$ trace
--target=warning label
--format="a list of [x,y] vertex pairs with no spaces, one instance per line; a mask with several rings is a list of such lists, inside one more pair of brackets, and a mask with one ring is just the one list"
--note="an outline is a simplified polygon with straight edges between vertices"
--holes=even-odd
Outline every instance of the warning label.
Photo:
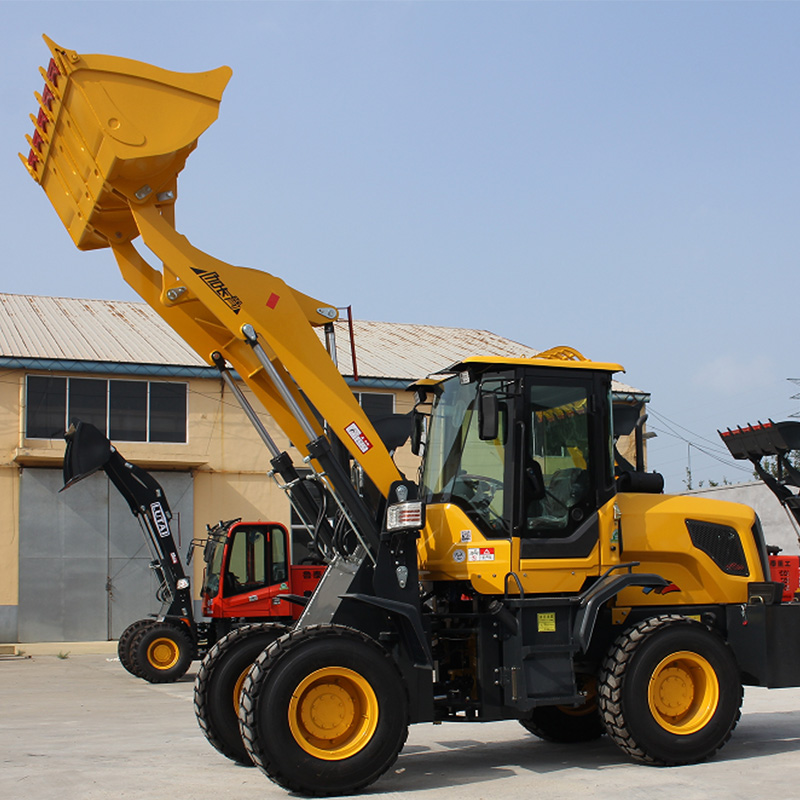
[[372,448],[372,444],[361,430],[355,421],[348,425],[345,429],[346,432],[353,441],[361,453],[366,453]]
[[556,617],[554,612],[537,613],[537,628],[538,632],[556,632]]
[[468,548],[468,561],[472,562],[485,561],[495,561],[495,549],[490,547],[479,547],[477,548]]

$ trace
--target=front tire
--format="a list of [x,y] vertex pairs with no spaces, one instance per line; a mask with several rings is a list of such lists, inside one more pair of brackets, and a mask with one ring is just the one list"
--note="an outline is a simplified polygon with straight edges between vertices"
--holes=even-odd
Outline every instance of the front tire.
[[739,719],[742,699],[742,683],[735,660],[729,648],[719,636],[700,623],[678,615],[664,615],[643,621],[619,637],[603,664],[599,680],[599,709],[608,734],[620,748],[635,760],[661,766],[695,763],[707,759],[728,741]]
[[274,781],[290,791],[313,795],[351,794],[375,781],[393,764],[408,735],[408,690],[394,661],[384,648],[360,631],[335,625],[311,626],[280,638],[257,659],[244,683],[239,719],[243,742],[254,763]]
[[194,657],[194,646],[189,634],[185,629],[169,623],[154,623],[151,627],[147,628],[136,637],[132,648],[133,658],[142,678],[152,683],[175,682],[186,673]]
[[215,643],[202,662],[195,681],[194,706],[198,724],[213,747],[229,759],[246,766],[252,766],[252,761],[244,746],[239,728],[238,716],[241,689],[247,674],[258,655],[270,644],[288,630],[284,625],[267,623],[245,625],[230,632]]

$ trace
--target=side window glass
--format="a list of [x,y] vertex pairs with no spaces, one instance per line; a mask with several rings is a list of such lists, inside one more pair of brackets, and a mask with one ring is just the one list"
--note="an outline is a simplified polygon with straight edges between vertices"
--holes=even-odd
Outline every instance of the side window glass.
[[[229,596],[255,590],[272,582],[271,558],[273,551],[268,530],[262,527],[238,527],[234,532],[229,551],[227,570],[224,576],[224,595]],[[285,548],[281,532],[274,537],[281,540],[281,545]],[[283,559],[285,565],[285,555]]]
[[530,388],[530,427],[529,458],[537,462],[541,469],[545,490],[544,497],[527,503],[526,516],[529,535],[551,537],[565,537],[571,535],[585,518],[594,510],[594,496],[590,458],[590,439],[587,389],[580,386],[547,386],[537,385]]
[[277,527],[272,529],[271,536],[271,553],[272,557],[271,572],[271,579],[270,583],[280,583],[288,580],[288,564],[286,542],[286,537],[282,529]]
[[229,554],[227,566],[223,579],[224,596],[231,596],[242,592],[246,583],[247,572],[246,567],[246,529],[239,528],[234,531],[232,540],[229,545]]

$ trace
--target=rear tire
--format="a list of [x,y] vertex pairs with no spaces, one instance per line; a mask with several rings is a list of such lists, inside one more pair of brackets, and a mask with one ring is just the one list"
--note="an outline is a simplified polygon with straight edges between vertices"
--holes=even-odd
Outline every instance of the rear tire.
[[243,685],[239,721],[244,744],[254,763],[274,781],[290,791],[311,795],[351,794],[375,781],[393,764],[408,734],[408,694],[402,675],[390,655],[376,641],[356,630],[334,625],[316,625],[283,636],[258,657]]
[[141,619],[134,622],[125,629],[119,639],[117,651],[120,662],[125,669],[131,674],[137,677],[141,678],[142,676],[137,663],[134,657],[133,647],[137,636],[147,628],[155,624],[154,619]]
[[742,685],[738,668],[730,649],[718,635],[700,623],[678,615],[664,615],[643,621],[620,636],[604,661],[599,679],[598,704],[608,734],[620,748],[635,760],[661,766],[695,763],[709,758],[728,741],[739,719],[742,699]]
[[601,737],[606,732],[597,705],[596,684],[594,678],[587,677],[585,681],[586,701],[578,707],[562,706],[544,706],[535,708],[528,719],[520,720],[520,724],[533,734],[546,741],[566,744],[592,741]]
[[132,660],[144,679],[152,683],[175,682],[186,673],[194,657],[194,645],[187,630],[169,623],[155,623],[138,635],[132,648],[133,656]]
[[238,722],[239,698],[244,680],[250,668],[258,656],[265,648],[288,630],[284,625],[267,623],[245,625],[230,632],[214,644],[202,662],[195,681],[194,706],[198,724],[213,747],[227,758],[246,766],[252,766],[252,761],[243,743]]

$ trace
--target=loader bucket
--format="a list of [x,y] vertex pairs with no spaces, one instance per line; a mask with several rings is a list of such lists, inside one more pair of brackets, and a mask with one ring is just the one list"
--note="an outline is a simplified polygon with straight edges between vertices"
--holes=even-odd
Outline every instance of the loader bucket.
[[745,460],[743,459],[757,460],[765,456],[773,456],[800,449],[800,422],[787,421],[776,423],[771,420],[766,423],[760,423],[718,432],[734,459]]
[[71,426],[64,436],[67,442],[63,465],[64,485],[60,492],[103,468],[108,462],[114,450],[109,440],[92,424],[79,421]]
[[177,176],[200,136],[216,119],[222,94],[232,72],[225,66],[205,73],[180,73],[167,71],[144,63],[108,55],[83,55],[60,47],[44,36],[53,57],[47,70],[40,70],[45,82],[44,93],[36,95],[39,106],[38,116],[31,116],[35,128],[33,136],[28,136],[29,156],[19,155],[32,177],[41,185],[77,247],[84,251],[132,241],[139,234],[128,205],[154,201],[163,207],[174,203],[177,191]]

